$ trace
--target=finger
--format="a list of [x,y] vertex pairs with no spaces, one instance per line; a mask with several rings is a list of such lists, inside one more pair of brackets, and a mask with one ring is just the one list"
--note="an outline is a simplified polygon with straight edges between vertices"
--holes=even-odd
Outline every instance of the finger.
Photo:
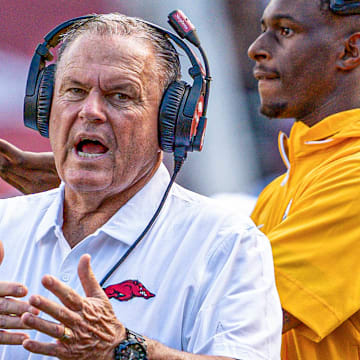
[[6,315],[0,315],[0,329],[28,329],[30,328],[25,325],[24,325],[22,321],[20,316]]
[[42,284],[43,284],[45,288],[52,292],[55,296],[59,298],[62,303],[68,308],[74,311],[81,311],[82,307],[82,301],[83,301],[82,297],[78,294],[71,288],[60,281],[54,277],[49,275],[45,275],[42,280]]
[[29,303],[10,298],[0,298],[0,314],[7,315],[20,315],[24,313],[25,312],[30,312],[34,314],[39,314],[39,310],[31,306]]
[[25,178],[21,176],[19,176],[15,173],[11,171],[13,169],[9,168],[10,169],[4,168],[0,163],[0,175],[3,180],[21,192],[25,194],[28,194],[33,193],[27,189],[34,187],[33,186],[33,182],[29,182],[29,178]]
[[[0,177],[8,183],[17,189],[26,194],[43,191],[53,188],[59,185],[60,181],[56,174],[54,174],[45,170],[37,170],[33,169],[26,171],[23,166],[13,167],[9,166],[8,168],[1,164],[1,156],[0,159]],[[21,173],[17,173],[18,170],[21,169]]]
[[0,297],[8,296],[17,297],[22,297],[26,295],[27,293],[27,288],[21,284],[19,283],[12,282],[8,282],[2,281],[4,282],[0,282]]
[[31,328],[39,331],[57,339],[62,337],[64,334],[64,325],[53,322],[48,321],[35,316],[29,313],[26,313],[22,315],[21,319],[23,323],[27,326]]
[[0,344],[16,345],[20,345],[24,342],[23,341],[29,338],[29,335],[22,333],[8,332],[4,331],[0,331]]
[[[56,320],[71,327],[75,325],[81,320],[80,315],[64,306],[61,305],[44,297],[38,295],[34,295],[29,298],[29,303],[33,306],[40,310],[49,315]],[[27,321],[30,321],[29,316],[32,314],[23,314],[26,315],[22,320],[26,319],[25,325],[32,327],[34,326]],[[43,320],[33,316],[34,321],[38,319]]]
[[78,266],[78,273],[82,286],[87,297],[93,297],[107,299],[107,297],[105,293],[101,287],[96,279],[91,267],[90,262],[91,258],[89,254],[85,254],[81,256]]
[[[59,358],[63,359],[70,358],[68,352],[64,346],[60,344],[56,343],[44,343],[29,339],[25,339],[22,344],[25,349],[33,353],[41,354]],[[74,359],[77,357],[73,357]]]

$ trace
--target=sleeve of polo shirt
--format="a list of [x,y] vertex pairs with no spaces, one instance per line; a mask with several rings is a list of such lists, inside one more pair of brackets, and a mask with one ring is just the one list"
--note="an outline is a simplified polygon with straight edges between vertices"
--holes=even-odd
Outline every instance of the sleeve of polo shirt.
[[360,309],[360,274],[358,270],[360,254],[359,240],[360,236],[360,169],[358,161],[343,161],[323,168],[309,181],[304,183],[294,198],[287,218],[266,235],[271,239],[274,259],[276,280],[281,302],[284,309],[297,318],[306,326],[299,327],[298,332],[314,341],[319,341],[329,334],[347,319]]
[[271,249],[269,241],[249,220],[249,226],[240,235],[237,229],[227,230],[228,235],[222,237],[221,242],[217,241],[208,258],[199,289],[199,295],[195,306],[197,314],[191,328],[188,338],[190,338],[186,351],[197,354],[204,354],[222,356],[237,359],[250,359],[254,360],[279,359],[281,338],[282,318],[280,302],[276,289]]

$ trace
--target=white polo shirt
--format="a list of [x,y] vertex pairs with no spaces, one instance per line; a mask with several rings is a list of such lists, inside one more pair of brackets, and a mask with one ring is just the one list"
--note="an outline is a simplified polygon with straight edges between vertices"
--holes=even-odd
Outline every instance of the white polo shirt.
[[[221,209],[216,201],[191,192],[174,184],[163,209],[153,227],[126,260],[108,280],[104,286],[118,318],[126,327],[159,341],[172,348],[192,353],[222,356],[238,359],[279,359],[282,322],[281,308],[275,286],[272,256],[269,241],[254,225],[250,219]],[[0,271],[0,280],[21,282],[29,288],[29,294],[40,294],[57,301],[55,297],[42,287],[41,279],[44,274],[52,274],[83,295],[83,291],[77,273],[77,265],[81,254],[88,253],[92,258],[91,265],[99,282],[145,228],[155,211],[170,179],[167,169],[162,165],[147,185],[131,199],[104,225],[72,249],[65,240],[62,231],[62,211],[64,184],[57,189],[43,193],[0,200],[0,240],[4,243],[5,256]],[[20,346],[0,346],[0,359],[45,359],[46,357],[28,353]],[[30,330],[30,337],[47,342],[54,340],[45,335]]]

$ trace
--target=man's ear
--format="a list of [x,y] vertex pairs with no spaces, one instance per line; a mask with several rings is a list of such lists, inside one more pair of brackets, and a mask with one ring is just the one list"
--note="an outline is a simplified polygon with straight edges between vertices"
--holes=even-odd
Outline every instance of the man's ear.
[[345,41],[343,50],[338,59],[337,64],[337,68],[344,71],[349,71],[355,68],[360,65],[360,32],[357,32],[350,35]]

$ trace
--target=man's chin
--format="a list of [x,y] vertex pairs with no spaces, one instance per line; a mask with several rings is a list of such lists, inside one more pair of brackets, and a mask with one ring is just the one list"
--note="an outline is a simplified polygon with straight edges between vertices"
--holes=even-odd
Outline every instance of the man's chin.
[[287,103],[275,103],[273,104],[261,104],[260,109],[260,113],[265,116],[269,118],[285,118],[287,117],[285,113],[287,107]]
[[80,193],[95,192],[102,191],[109,186],[109,175],[105,176],[101,176],[98,172],[89,172],[81,176],[80,171],[77,175],[72,173],[65,177],[65,181],[66,185],[75,191]]

